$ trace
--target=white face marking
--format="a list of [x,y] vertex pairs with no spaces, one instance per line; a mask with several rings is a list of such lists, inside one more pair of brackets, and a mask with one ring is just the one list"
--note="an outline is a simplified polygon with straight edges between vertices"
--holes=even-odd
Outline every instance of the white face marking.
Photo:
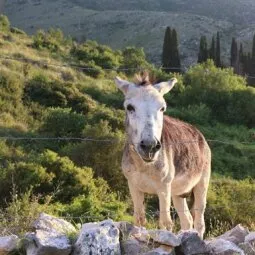
[[163,113],[166,108],[166,103],[163,97],[163,95],[171,89],[176,81],[176,79],[172,81],[160,83],[155,85],[138,86],[118,78],[117,77],[116,82],[119,88],[122,90],[125,95],[125,99],[124,106],[126,110],[127,120],[126,124],[129,142],[133,145],[138,154],[146,161],[154,161],[158,156],[161,145],[161,137],[163,125]]

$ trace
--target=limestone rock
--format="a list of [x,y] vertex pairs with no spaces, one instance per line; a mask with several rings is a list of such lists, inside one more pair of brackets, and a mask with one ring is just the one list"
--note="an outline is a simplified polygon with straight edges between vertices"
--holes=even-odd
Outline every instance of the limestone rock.
[[248,242],[255,246],[255,232],[250,232],[249,234],[245,236],[245,242]]
[[70,223],[64,220],[44,213],[41,213],[38,219],[33,223],[33,228],[43,230],[51,232],[54,231],[60,234],[74,233],[76,230],[74,226]]
[[143,242],[139,242],[138,240],[134,239],[130,239],[121,242],[121,246],[122,254],[126,255],[143,254],[149,251],[150,249],[150,248],[147,244]]
[[140,228],[135,226],[132,224],[128,222],[122,221],[120,222],[114,222],[114,225],[119,229],[120,233],[120,238],[126,240],[130,238],[133,234],[138,233]]
[[243,250],[245,255],[255,255],[255,248],[253,248],[253,247],[250,243],[247,242],[241,243],[237,246]]
[[246,228],[242,227],[240,224],[235,227],[222,235],[216,238],[221,239],[223,239],[234,243],[237,244],[244,242],[245,238],[249,233],[249,232]]
[[112,255],[112,254],[116,255],[121,254],[120,248],[119,237],[119,230],[114,224],[112,220],[106,220],[99,223],[89,223],[83,225],[78,239],[75,244],[74,249],[73,255],[102,255],[100,254],[108,255]]
[[174,247],[179,246],[181,243],[181,239],[179,238],[171,232],[166,230],[149,230],[148,233],[150,237],[151,238],[156,242],[160,243],[161,244],[168,245]]
[[34,233],[30,233],[25,236],[28,241],[26,245],[26,254],[29,255],[69,255],[71,252],[72,248],[71,244],[69,240],[64,234],[60,234],[54,231],[36,230],[36,232]]
[[35,232],[29,233],[25,236],[26,240],[25,246],[27,255],[70,255],[72,248],[71,242],[66,235],[76,233],[76,230],[72,224],[62,219],[57,218],[41,212],[39,218],[33,223],[34,231]]
[[245,253],[235,244],[227,240],[223,239],[222,239],[217,238],[213,240],[208,242],[208,245],[211,249],[214,255],[245,255]]
[[168,246],[165,245],[161,245],[161,246],[146,253],[143,253],[143,255],[173,255],[175,254],[172,248]]
[[9,235],[11,236],[6,236],[0,237],[0,255],[3,255],[8,254],[13,251],[17,249],[17,247],[19,239],[16,235]]
[[131,233],[131,235],[137,239],[138,240],[142,242],[149,242],[150,238],[150,236],[147,230],[143,227],[137,227],[135,226]]
[[178,237],[181,241],[181,245],[175,248],[177,254],[191,255],[198,254],[210,254],[211,250],[208,246],[204,241],[200,239],[197,232],[193,230],[189,230],[187,231],[182,231],[178,236]]

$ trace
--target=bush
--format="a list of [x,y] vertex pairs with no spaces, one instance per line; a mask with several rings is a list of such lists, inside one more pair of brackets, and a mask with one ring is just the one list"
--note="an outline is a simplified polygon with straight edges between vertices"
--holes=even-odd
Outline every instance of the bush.
[[33,47],[37,49],[42,49],[44,48],[49,50],[52,52],[58,52],[60,49],[61,45],[65,45],[67,41],[64,37],[63,32],[59,29],[54,29],[50,28],[48,32],[42,31],[44,30],[39,30],[33,38]]
[[54,136],[55,137],[81,137],[82,133],[83,130],[85,126],[86,120],[84,115],[77,113],[73,112],[72,113],[70,108],[52,108],[47,110],[47,115],[42,128],[42,131],[46,132]]
[[84,62],[85,64],[94,63],[94,65],[98,66],[102,68],[116,68],[120,66],[120,64],[122,57],[120,52],[118,51],[114,51],[108,47],[103,45],[100,45],[93,41],[88,41],[80,45],[74,45],[74,46],[71,51],[71,54],[77,58],[80,61]]
[[[223,178],[219,178],[217,179],[213,179],[211,183],[208,195],[206,214],[205,213],[206,224],[207,228],[206,229],[208,233],[213,232],[215,233],[215,229],[214,229],[217,225],[233,227],[241,222],[244,226],[245,225],[250,228],[254,228],[255,217],[254,213],[255,207],[255,199],[254,195],[255,191],[255,181],[247,179],[240,181],[236,181],[231,179]],[[225,231],[224,227],[221,231]],[[223,234],[222,233],[216,233],[218,234]]]
[[38,75],[27,82],[25,89],[25,100],[28,101],[33,100],[31,101],[37,102],[42,105],[49,107],[65,107],[65,108],[69,107],[78,112],[86,114],[95,107],[95,103],[90,97],[86,95],[81,93],[75,86],[69,83],[62,83],[56,80],[49,80],[46,76]]
[[212,115],[216,120],[232,124],[243,124],[251,126],[254,125],[255,94],[254,88],[246,87],[245,79],[240,76],[234,74],[232,69],[220,69],[215,67],[212,61],[208,61],[205,63],[197,65],[189,70],[184,76],[184,84],[186,84],[186,88],[184,92],[180,97],[180,103],[186,106],[192,104],[204,103],[211,109]]
[[10,23],[7,17],[8,16],[2,15],[0,15],[0,31],[5,31],[3,32],[9,31],[10,27]]

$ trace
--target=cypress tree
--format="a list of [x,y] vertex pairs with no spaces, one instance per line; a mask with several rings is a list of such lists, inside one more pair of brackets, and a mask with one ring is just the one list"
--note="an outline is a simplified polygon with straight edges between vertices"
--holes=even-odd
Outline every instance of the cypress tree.
[[162,66],[165,68],[169,68],[171,59],[171,50],[172,32],[170,27],[167,27],[165,33],[163,46],[162,59]]
[[244,58],[243,47],[242,43],[240,43],[240,46],[238,54],[238,69],[237,73],[241,75],[242,75],[244,71],[243,68],[243,62]]
[[220,36],[219,32],[217,32],[216,47],[216,56],[215,63],[217,67],[221,67],[221,57],[220,42]]
[[215,38],[216,37],[212,36],[211,46],[209,51],[209,55],[210,59],[212,59],[215,63],[216,58],[215,47]]
[[234,69],[237,68],[237,64],[238,52],[237,42],[236,42],[235,38],[232,38],[231,50],[231,54],[230,63],[233,68],[234,66]]
[[201,36],[199,49],[198,58],[198,63],[200,63],[204,62],[208,59],[208,55],[207,42],[206,36]]
[[252,57],[255,61],[255,33],[253,39],[252,53]]
[[179,53],[178,44],[177,33],[175,29],[172,30],[171,50],[172,56],[170,64],[170,67],[175,68],[174,72],[180,72],[181,70],[180,58]]

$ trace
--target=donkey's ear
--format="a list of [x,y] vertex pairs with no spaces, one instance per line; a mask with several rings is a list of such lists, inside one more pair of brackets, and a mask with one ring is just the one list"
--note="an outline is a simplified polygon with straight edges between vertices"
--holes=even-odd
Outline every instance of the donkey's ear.
[[174,86],[177,83],[177,79],[176,78],[172,78],[172,79],[166,82],[161,82],[157,84],[154,85],[155,88],[163,95],[169,92]]
[[125,95],[128,91],[130,88],[134,86],[134,84],[128,81],[124,80],[117,76],[115,79],[115,82],[117,86],[124,94]]

